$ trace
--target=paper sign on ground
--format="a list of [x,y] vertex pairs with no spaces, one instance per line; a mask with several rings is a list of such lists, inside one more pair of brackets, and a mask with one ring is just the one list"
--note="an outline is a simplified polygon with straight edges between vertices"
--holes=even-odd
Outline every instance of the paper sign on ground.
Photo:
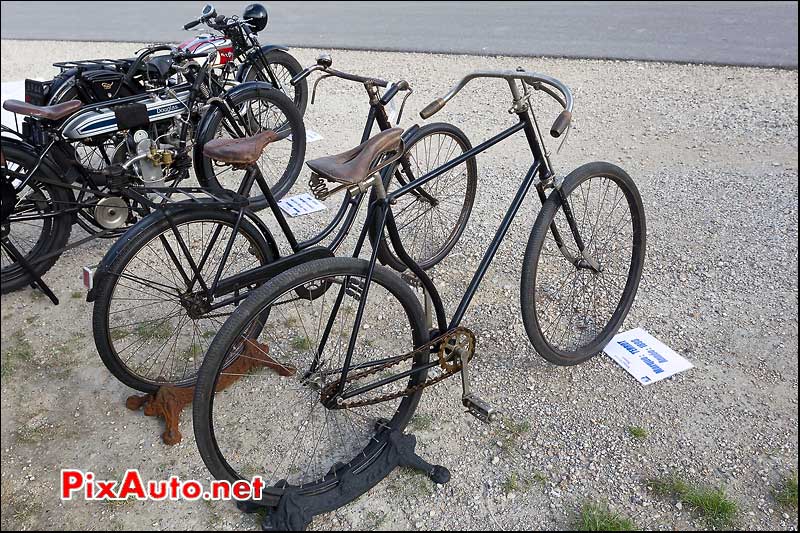
[[291,217],[296,217],[325,210],[326,206],[309,193],[305,193],[295,196],[289,197],[279,201],[278,203],[282,211]]
[[640,382],[645,385],[667,378],[679,372],[693,368],[691,363],[641,328],[638,328],[616,335],[604,349],[605,353],[613,359]]

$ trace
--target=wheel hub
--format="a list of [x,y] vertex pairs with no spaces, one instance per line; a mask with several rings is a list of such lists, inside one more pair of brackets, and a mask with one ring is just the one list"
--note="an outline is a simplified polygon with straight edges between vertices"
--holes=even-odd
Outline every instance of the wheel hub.
[[189,317],[196,321],[209,311],[210,305],[202,295],[198,294],[189,294],[181,296],[181,302]]

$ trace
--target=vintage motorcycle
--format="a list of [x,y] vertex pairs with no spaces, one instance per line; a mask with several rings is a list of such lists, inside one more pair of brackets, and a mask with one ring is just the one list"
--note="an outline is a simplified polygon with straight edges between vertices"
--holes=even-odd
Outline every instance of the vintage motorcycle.
[[[212,139],[248,137],[269,130],[281,135],[259,164],[275,194],[283,195],[297,179],[305,154],[305,132],[302,117],[292,101],[268,83],[255,81],[240,84],[218,96],[210,97],[203,91],[218,52],[189,53],[174,49],[168,57],[185,82],[149,90],[140,94],[84,105],[79,99],[44,107],[13,100],[4,101],[3,107],[23,118],[21,132],[2,126],[2,186],[3,190],[2,251],[2,293],[36,282],[44,291],[40,278],[65,250],[95,237],[115,237],[152,209],[138,194],[130,194],[131,186],[174,187],[188,176],[193,163],[200,185],[217,191],[224,187],[240,189],[235,165],[219,166],[202,155],[202,146]],[[106,164],[99,169],[81,164],[76,154],[76,146],[112,144],[112,152],[103,152]],[[73,222],[88,232],[89,236],[67,246]],[[262,193],[248,190],[254,208],[265,201]],[[202,64],[194,60],[206,58]]]
[[[220,33],[202,34],[178,44],[177,49],[190,54],[216,51],[217,55],[208,79],[208,90],[211,95],[217,95],[235,83],[250,81],[266,81],[282,91],[293,100],[302,114],[307,105],[308,91],[306,82],[293,86],[289,81],[303,69],[285,46],[272,44],[260,45],[256,34],[265,29],[268,19],[267,10],[260,4],[250,4],[240,17],[226,17],[218,14],[212,5],[206,4],[199,18],[184,25],[187,30],[202,24]],[[61,72],[50,81],[26,80],[26,102],[36,105],[53,105],[75,99],[81,100],[85,104],[142,93],[147,90],[183,81],[179,71],[175,69],[169,56],[152,56],[156,53],[171,50],[173,45],[159,44],[141,50],[135,58],[82,60],[54,63]]]

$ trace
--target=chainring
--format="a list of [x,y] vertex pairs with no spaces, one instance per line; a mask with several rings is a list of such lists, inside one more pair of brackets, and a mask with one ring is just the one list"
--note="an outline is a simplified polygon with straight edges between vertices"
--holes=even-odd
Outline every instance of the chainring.
[[320,402],[332,409],[347,409],[375,404],[403,397],[410,396],[423,389],[436,384],[461,371],[462,367],[461,356],[462,350],[467,350],[469,362],[473,359],[476,342],[475,334],[465,327],[458,327],[435,338],[414,350],[395,358],[389,362],[364,371],[349,374],[343,383],[349,384],[398,365],[419,355],[429,355],[435,351],[439,359],[439,365],[442,370],[440,374],[412,387],[408,387],[404,390],[383,395],[368,399],[348,402],[336,398],[337,392],[342,383],[340,379],[325,386],[320,392]]

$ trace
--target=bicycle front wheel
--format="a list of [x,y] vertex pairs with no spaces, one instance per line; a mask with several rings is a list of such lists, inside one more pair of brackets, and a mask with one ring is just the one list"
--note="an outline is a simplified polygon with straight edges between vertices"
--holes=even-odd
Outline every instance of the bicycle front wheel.
[[[339,382],[359,302],[366,297],[363,317],[351,360],[351,374],[370,369],[375,371],[370,378],[345,383],[345,392],[427,363],[430,353],[416,354],[393,365],[382,365],[387,358],[407,353],[428,340],[422,310],[411,289],[397,276],[384,267],[377,266],[367,294],[363,293],[369,262],[352,258],[332,258],[308,262],[280,274],[252,293],[224,325],[212,343],[199,374],[193,407],[196,441],[205,464],[217,479],[238,480],[261,474],[269,488],[264,501],[276,505],[282,494],[291,490],[299,498],[321,498],[337,507],[357,496],[337,485],[344,479],[366,491],[383,477],[373,469],[385,467],[386,461],[375,460],[387,447],[388,432],[405,428],[418,403],[422,391],[361,407],[333,408],[322,404],[322,392]],[[351,399],[357,401],[403,392],[425,380],[424,370]],[[259,357],[271,358],[272,364],[255,362],[248,371],[228,372],[223,365],[233,352],[254,361]],[[250,351],[247,333],[257,330],[262,332],[256,343],[257,353]],[[219,389],[237,377],[239,381],[223,391]]]
[[[233,125],[221,110],[216,107],[208,111],[203,120],[196,136],[193,156],[196,175],[200,184],[205,187],[223,188],[238,191],[247,171],[229,164],[211,160],[203,154],[203,147],[208,141],[218,138],[237,138],[236,127],[245,132],[249,131],[251,135],[270,130],[287,135],[280,140],[269,144],[263,151],[256,164],[275,198],[279,199],[291,189],[301,172],[306,148],[306,134],[302,116],[292,100],[280,91],[264,83],[256,83],[231,94],[231,101],[237,124]],[[251,209],[262,209],[267,205],[264,193],[256,182],[250,191],[241,191],[244,195],[249,196]]]
[[[402,243],[410,257],[423,269],[430,269],[444,259],[459,240],[467,224],[474,202],[477,184],[477,163],[473,157],[401,197],[393,207],[393,212]],[[445,123],[434,123],[423,126],[406,144],[406,152],[400,162],[387,190],[392,191],[434,170],[470,150],[472,146],[466,135],[454,125]],[[389,240],[385,237],[378,242],[378,258],[384,264],[400,272],[406,271],[407,266],[392,250]],[[379,240],[376,226],[370,234],[373,245]],[[373,189],[370,204],[377,198]]]
[[[609,163],[595,162],[579,167],[565,178],[560,191],[550,195],[538,216],[529,239],[523,264],[521,284],[521,303],[524,326],[533,346],[542,357],[555,364],[562,365],[578,364],[599,353],[618,331],[633,303],[638,287],[644,262],[646,239],[645,215],[641,197],[632,179],[620,168]],[[585,248],[586,254],[580,252],[564,212],[562,197],[566,198]]]

